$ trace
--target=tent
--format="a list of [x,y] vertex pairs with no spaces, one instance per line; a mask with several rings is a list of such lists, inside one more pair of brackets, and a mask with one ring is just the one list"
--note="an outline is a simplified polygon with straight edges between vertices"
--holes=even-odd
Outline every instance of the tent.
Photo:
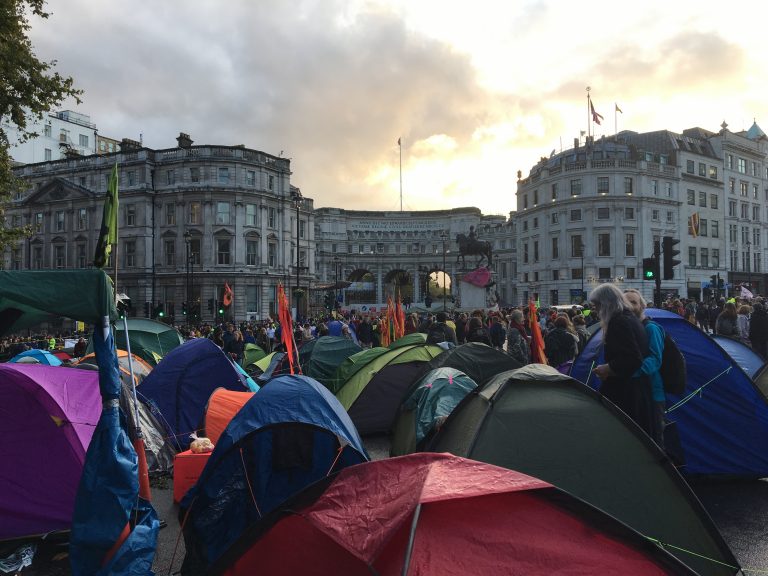
[[336,370],[332,378],[327,386],[332,393],[336,394],[350,378],[370,362],[376,358],[388,352],[389,349],[384,347],[375,347],[362,350],[346,358]]
[[427,362],[444,351],[441,347],[432,345],[411,345],[390,350],[375,358],[355,373],[335,395],[346,409],[360,434],[365,435],[390,431],[397,415],[400,406],[410,387],[423,373]]
[[85,460],[86,451],[101,413],[101,404],[97,373],[50,366],[5,363],[0,365],[0,437],[2,441],[3,464],[0,469],[0,540],[41,534],[71,528],[76,493]]
[[58,366],[62,365],[62,360],[49,351],[40,349],[32,349],[19,353],[7,361],[11,363],[33,363],[51,366]]
[[231,421],[221,436],[198,481],[181,502],[182,514],[186,514],[184,529],[187,553],[182,571],[203,569],[218,558],[252,525],[284,501],[310,484],[342,468],[367,461],[368,457],[352,422],[331,393],[316,381],[306,376],[284,375],[273,380],[249,400]]
[[234,417],[239,411],[251,398],[255,394],[252,392],[234,391],[223,388],[219,388],[213,392],[208,401],[205,411],[204,432],[204,436],[210,439],[213,444],[217,444],[221,435]]
[[257,574],[286,575],[300,574],[352,576],[418,574],[462,575],[471,574],[592,574],[629,576],[673,574],[694,576],[694,572],[651,542],[609,516],[545,482],[521,473],[445,454],[416,454],[350,467],[308,489],[246,534],[215,566],[213,572],[228,576]]
[[606,512],[646,536],[675,547],[669,550],[699,573],[715,576],[735,574],[738,563],[699,501],[662,451],[639,427],[614,405],[590,388],[548,366],[533,364],[519,369],[502,373],[468,395],[455,409],[427,447],[430,451],[451,453],[529,474],[552,484]]
[[412,391],[403,403],[394,426],[390,452],[390,456],[398,456],[416,452],[449,415],[462,399],[478,385],[464,373],[453,368],[437,368],[432,370],[417,382]]
[[253,343],[247,343],[244,347],[243,359],[241,362],[242,367],[246,368],[257,361],[267,356],[267,353],[259,346]]
[[393,349],[405,346],[416,344],[425,344],[427,335],[424,333],[419,332],[415,332],[410,334],[405,335],[389,344],[388,348]]
[[[681,396],[667,395],[667,420],[675,423],[685,464],[681,471],[688,476],[760,478],[768,475],[768,403],[765,396],[736,362],[714,339],[673,312],[648,308],[647,314],[660,324],[675,341],[686,359],[687,381],[685,393]],[[575,361],[571,373],[574,378],[599,389],[599,380],[590,373],[592,363],[599,361],[603,334],[598,330]]]
[[285,353],[283,352],[273,352],[253,365],[262,371],[256,377],[259,384],[263,385],[275,376],[275,372],[282,363]]
[[[184,339],[177,329],[162,322],[145,318],[128,318],[127,321],[131,352],[139,356],[152,366],[156,365],[166,354],[183,343]],[[127,349],[124,331],[117,331],[115,335],[116,344],[118,349]],[[93,352],[93,343],[89,341],[87,352]]]
[[169,436],[173,438],[179,450],[185,450],[190,441],[190,434],[201,429],[206,404],[213,391],[220,387],[231,390],[244,391],[249,390],[243,377],[229,358],[212,340],[196,338],[171,351],[153,370],[139,387],[140,399],[149,404],[160,418]]
[[749,376],[754,379],[761,370],[765,364],[765,361],[747,345],[736,339],[723,336],[713,335],[712,337],[726,352],[742,369]]
[[[132,369],[137,385],[141,383],[146,376],[151,372],[153,366],[135,354],[130,354],[130,366],[128,352],[119,348],[116,352],[121,373],[130,375]],[[74,365],[89,364],[96,365],[96,360],[94,352],[84,356],[77,361]]]
[[429,362],[429,370],[442,367],[450,367],[461,371],[478,385],[482,385],[499,373],[521,367],[520,363],[511,356],[502,351],[481,343],[470,342],[445,351]]
[[[327,386],[330,382],[341,363],[349,357],[361,351],[361,347],[349,339],[341,337],[324,336],[307,342],[302,348],[300,353],[302,372],[312,378]],[[307,352],[304,351],[312,344]]]
[[139,490],[139,460],[121,419],[117,399],[120,395],[120,380],[113,333],[110,324],[118,319],[111,281],[104,271],[96,268],[71,270],[0,271],[0,336],[34,326],[54,318],[64,317],[95,325],[91,340],[95,347],[99,371],[99,389],[102,402],[100,416],[87,451],[82,475],[75,500],[69,552],[73,576],[109,574],[115,576],[144,568],[149,572],[154,554],[159,524],[155,511]]

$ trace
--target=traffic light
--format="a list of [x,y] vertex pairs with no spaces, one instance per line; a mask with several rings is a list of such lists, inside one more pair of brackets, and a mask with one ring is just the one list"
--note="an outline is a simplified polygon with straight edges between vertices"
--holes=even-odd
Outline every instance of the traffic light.
[[208,299],[207,304],[208,311],[212,313],[214,310],[214,300],[215,299],[212,298]]
[[679,240],[669,236],[664,236],[663,239],[662,245],[664,261],[664,272],[663,279],[666,280],[674,279],[674,268],[677,264],[681,264],[679,260],[673,258],[681,252],[673,248],[680,242]]
[[723,292],[725,289],[725,280],[722,278],[718,277],[718,287],[719,291]]
[[187,302],[182,302],[182,314],[186,316],[188,312]]
[[158,303],[157,312],[157,316],[161,318],[165,317],[164,304],[161,302]]
[[147,301],[145,301],[144,307],[144,311],[145,317],[149,318],[150,317],[151,309],[151,302]]
[[714,275],[710,276],[710,285],[711,289],[715,290],[718,286],[718,282],[717,275]]
[[224,307],[223,302],[219,301],[217,301],[217,304],[218,314],[223,317],[224,313]]
[[652,257],[650,258],[643,258],[643,280],[656,280],[656,259]]
[[324,305],[326,309],[331,309],[332,305],[332,297],[331,293],[326,293],[324,297]]

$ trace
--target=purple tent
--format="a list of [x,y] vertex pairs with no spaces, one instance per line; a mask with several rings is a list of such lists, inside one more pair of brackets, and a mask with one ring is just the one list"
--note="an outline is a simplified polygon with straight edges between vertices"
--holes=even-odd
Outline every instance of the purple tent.
[[86,451],[101,413],[101,400],[97,372],[31,364],[0,364],[0,487],[0,540],[40,534],[71,527],[76,493],[84,464]]

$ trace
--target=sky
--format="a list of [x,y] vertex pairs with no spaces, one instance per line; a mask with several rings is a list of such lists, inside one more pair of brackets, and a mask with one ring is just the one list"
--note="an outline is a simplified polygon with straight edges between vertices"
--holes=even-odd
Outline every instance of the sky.
[[588,129],[586,87],[603,122],[594,128],[596,137],[620,131],[681,130],[698,126],[716,132],[724,120],[735,131],[749,128],[754,120],[768,131],[762,23],[768,15],[768,4],[757,2],[736,6],[708,0],[648,1],[642,4],[610,1],[430,0],[132,0],[126,3],[89,0],[48,0],[49,19],[32,19],[31,41],[40,59],[57,61],[56,71],[71,76],[84,92],[81,106],[68,101],[60,107],[88,114],[103,136],[135,139],[154,149],[175,147],[179,132],[188,133],[196,144],[241,145],[291,159],[291,182],[319,207],[395,211],[403,210],[425,210],[475,206],[487,214],[507,214],[514,209],[518,169],[525,177],[541,156],[573,146],[573,139]]

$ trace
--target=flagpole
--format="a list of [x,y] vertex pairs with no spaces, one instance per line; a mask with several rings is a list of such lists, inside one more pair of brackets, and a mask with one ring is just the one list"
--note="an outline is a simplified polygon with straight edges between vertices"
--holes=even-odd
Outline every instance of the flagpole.
[[399,170],[400,192],[400,211],[403,212],[403,197],[402,174],[402,151],[401,138],[398,138],[399,154]]
[[614,121],[615,135],[616,137],[618,132],[617,127],[617,119],[618,111],[617,106],[615,103],[614,112]]
[[590,106],[590,95],[589,93],[591,89],[588,85],[586,88],[587,94],[587,105],[588,127],[587,140],[588,142],[590,135],[591,137],[591,119],[592,121]]

